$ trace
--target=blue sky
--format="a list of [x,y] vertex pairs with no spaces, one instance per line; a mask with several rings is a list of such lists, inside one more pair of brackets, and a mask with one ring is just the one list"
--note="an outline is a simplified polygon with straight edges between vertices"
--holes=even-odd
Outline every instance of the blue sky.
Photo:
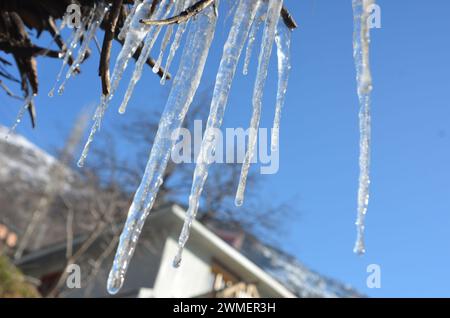
[[[352,254],[355,235],[356,198],[358,175],[358,109],[352,49],[352,15],[351,0],[285,0],[301,27],[293,33],[293,68],[281,125],[280,170],[278,174],[263,176],[262,192],[276,202],[295,199],[297,213],[281,223],[288,230],[282,246],[314,270],[350,284],[369,296],[450,296],[448,273],[450,266],[450,141],[449,137],[450,113],[448,94],[450,79],[447,75],[450,68],[450,18],[450,2],[443,0],[422,1],[392,0],[377,0],[382,12],[382,29],[372,31],[372,65],[374,82],[373,105],[373,132],[371,197],[367,220],[367,254],[361,257]],[[78,113],[83,107],[98,101],[100,92],[96,55],[83,66],[83,74],[69,82],[63,97],[47,98],[61,62],[40,58],[39,64],[41,94],[37,99],[38,115],[38,129],[31,130],[26,119],[17,131],[50,152],[61,145]],[[251,105],[250,101],[256,58],[247,77],[237,74],[229,101],[224,127],[247,127],[250,119]],[[130,103],[129,111],[162,109],[168,87],[159,88],[158,79],[147,69]],[[213,84],[228,26],[221,19],[200,91],[207,90]],[[276,86],[276,63],[272,63],[267,87],[261,127],[272,127]],[[0,124],[12,125],[19,105],[2,93],[0,97]],[[378,263],[381,267],[381,289],[366,288],[366,266]],[[126,122],[127,116],[118,115],[116,109],[125,85],[122,85],[104,124]]]

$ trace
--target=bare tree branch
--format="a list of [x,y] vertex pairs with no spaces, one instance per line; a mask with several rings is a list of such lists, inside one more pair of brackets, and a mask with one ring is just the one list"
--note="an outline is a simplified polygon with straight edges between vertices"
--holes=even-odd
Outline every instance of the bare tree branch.
[[110,78],[109,67],[112,43],[116,29],[117,24],[121,10],[123,0],[114,0],[111,10],[108,16],[108,20],[106,24],[104,37],[100,60],[99,73],[101,77],[102,83],[102,90],[104,95],[109,94],[110,88]]

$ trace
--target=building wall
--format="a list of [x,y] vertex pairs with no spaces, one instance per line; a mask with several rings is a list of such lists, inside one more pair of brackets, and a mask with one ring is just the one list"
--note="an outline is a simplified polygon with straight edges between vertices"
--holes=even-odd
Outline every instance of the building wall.
[[172,237],[168,237],[163,251],[160,269],[156,280],[153,292],[154,297],[171,297],[182,298],[195,297],[210,292],[212,288],[214,277],[211,271],[211,256],[207,254],[195,244],[191,244],[184,250],[182,263],[177,270],[172,265],[173,259],[177,252],[178,246],[177,241]]

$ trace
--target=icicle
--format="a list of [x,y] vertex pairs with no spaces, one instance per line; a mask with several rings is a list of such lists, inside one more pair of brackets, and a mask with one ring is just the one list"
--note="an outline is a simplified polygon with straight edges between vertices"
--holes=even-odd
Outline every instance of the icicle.
[[175,142],[172,138],[172,133],[180,128],[200,82],[216,25],[216,17],[211,7],[207,8],[197,16],[192,25],[180,63],[179,69],[173,83],[152,149],[142,181],[134,197],[133,202],[129,210],[127,220],[120,238],[119,244],[108,280],[108,292],[114,294],[118,292],[122,285],[140,233],[146,218],[149,214],[160,186],[172,150]]
[[90,20],[88,24],[88,29],[86,39],[83,40],[83,44],[81,48],[76,59],[72,65],[69,72],[66,74],[66,78],[69,78],[79,66],[80,66],[84,59],[89,46],[89,44],[95,35],[96,32],[103,20],[105,15],[109,8],[105,3],[101,2]]
[[111,87],[109,97],[107,101],[112,97],[119,84],[122,77],[123,73],[127,67],[128,63],[147,34],[151,27],[140,22],[140,20],[148,17],[153,0],[144,0],[142,4],[138,5],[135,13],[132,18],[128,32],[127,32],[124,44],[117,58],[114,70],[111,79]]
[[[142,50],[135,67],[134,71],[123,100],[119,108],[119,113],[124,114],[129,101],[133,93],[135,86],[141,77],[144,66],[145,65],[151,50],[158,37],[161,30],[161,26],[151,26],[145,40],[145,44]],[[166,5],[167,0],[163,0],[160,5],[155,15],[155,19],[163,19],[167,17],[170,12],[172,2]]]
[[259,27],[263,19],[264,9],[266,7],[262,1],[258,2],[258,9],[255,13],[255,16],[251,18],[254,20],[250,33],[247,45],[245,58],[244,63],[243,71],[243,75],[247,75],[253,48],[257,33],[259,29]]
[[152,69],[153,73],[157,74],[161,66],[162,60],[168,44],[173,32],[173,25],[169,25],[168,27],[167,25],[167,29],[162,42],[159,55],[157,59],[153,68]]
[[55,82],[52,88],[49,92],[47,96],[52,97],[54,96],[54,91],[61,78],[66,65],[68,64],[70,58],[73,54],[80,40],[83,35],[85,30],[85,26],[82,24],[73,34],[72,40],[64,55],[64,58],[63,63],[58,74]]
[[77,164],[80,167],[84,166],[90,147],[95,135],[99,128],[107,108],[118,86],[129,61],[134,54],[151,27],[141,23],[140,20],[148,17],[153,0],[145,0],[137,6],[136,11],[131,20],[130,26],[126,36],[125,41],[117,58],[111,79],[111,85],[109,94],[106,96],[102,96],[99,106],[98,106],[93,120],[94,120],[89,136],[79,160]]
[[81,53],[88,49],[88,45],[87,39],[89,36],[90,30],[93,24],[93,20],[95,15],[96,10],[96,6],[94,6],[89,15],[87,21],[83,21],[80,27],[83,31],[82,35],[80,36],[80,40],[83,39],[83,42],[80,49],[77,54],[77,56],[67,72],[65,78],[60,86],[58,90],[58,94],[61,95],[63,93],[67,79],[71,76],[72,72],[76,70],[75,64],[79,64],[79,58],[81,54],[79,53]]
[[372,81],[369,56],[370,48],[370,31],[368,22],[370,13],[370,7],[374,4],[374,0],[353,0],[354,20],[354,56],[357,73],[357,81],[358,95],[360,107],[359,119],[360,123],[360,155],[359,160],[360,170],[358,196],[358,209],[356,225],[357,229],[357,237],[354,249],[354,253],[361,254],[365,253],[364,235],[365,225],[365,216],[367,211],[369,199],[370,171],[370,154],[371,126],[370,107],[371,101]]
[[133,5],[130,11],[127,16],[122,28],[119,33],[118,35],[118,39],[122,41],[124,40],[130,28],[131,23],[136,12],[137,7],[142,3],[142,0],[135,0]]
[[5,139],[8,139],[10,135],[14,133],[16,131],[17,127],[20,123],[21,122],[23,117],[29,106],[32,102],[35,95],[31,94],[28,96],[27,96],[24,103],[21,107],[19,111],[15,121],[11,128],[9,130],[5,137]]
[[58,93],[61,95],[64,90],[65,84],[69,78],[73,75],[77,68],[79,68],[85,57],[86,53],[89,48],[89,45],[102,21],[108,9],[108,8],[104,2],[100,2],[91,12],[87,24],[87,30],[84,35],[82,45],[80,49],[74,62],[69,69],[63,82],[58,89]]
[[244,160],[242,168],[237,192],[235,200],[235,204],[240,207],[243,203],[245,189],[250,165],[256,145],[261,112],[262,100],[265,82],[267,76],[269,63],[281,9],[283,1],[281,0],[269,0],[267,14],[259,58],[256,79],[253,94],[253,112],[249,130],[249,137],[248,148]]
[[261,1],[247,0],[240,0],[237,8],[232,26],[226,43],[225,43],[222,57],[216,79],[206,131],[197,160],[197,164],[195,169],[189,202],[189,208],[186,214],[184,225],[179,238],[179,249],[174,261],[174,266],[178,267],[181,261],[183,249],[188,239],[191,225],[196,216],[200,198],[208,173],[208,169],[210,164],[208,156],[215,152],[215,136],[214,131],[221,126],[227,102],[228,97],[239,59],[246,41],[253,20],[248,18],[249,16],[254,18],[256,10]]
[[[165,53],[168,44],[170,40],[173,33],[173,25],[168,25],[170,26],[167,26],[166,32],[162,41],[159,55],[152,70],[154,73],[158,73],[159,69],[160,69],[164,53]],[[174,15],[178,15],[184,8],[185,4],[185,0],[181,0],[176,2],[176,6],[174,11]]]
[[79,167],[83,167],[86,159],[88,155],[90,147],[94,139],[96,133],[100,128],[101,123],[101,119],[102,119],[107,108],[103,105],[106,105],[106,96],[102,96],[101,99],[100,105],[96,110],[93,119],[94,122],[91,128],[90,133],[86,142],[79,160],[77,163],[78,168]]
[[[164,73],[160,81],[161,85],[165,85],[167,75],[172,62],[179,47],[181,42],[182,37],[187,26],[189,22],[188,20],[187,22],[179,24],[172,43],[170,49],[169,54],[167,58],[166,64],[164,69]],[[184,9],[191,4],[192,0],[186,0]]]
[[271,139],[271,151],[277,151],[279,147],[279,131],[281,116],[281,111],[284,104],[288,83],[289,75],[291,67],[290,58],[291,31],[287,28],[283,22],[279,22],[275,40],[277,47],[278,69],[278,84],[275,115],[274,120]]
[[62,20],[61,18],[61,23],[59,27],[58,28],[58,34],[60,34],[64,28],[65,28],[67,24],[67,20],[65,16],[63,16]]

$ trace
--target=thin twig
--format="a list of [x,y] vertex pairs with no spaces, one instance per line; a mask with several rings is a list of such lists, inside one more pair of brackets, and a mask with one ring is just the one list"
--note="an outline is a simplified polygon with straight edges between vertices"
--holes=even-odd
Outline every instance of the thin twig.
[[99,71],[99,76],[101,77],[102,85],[102,91],[104,95],[109,94],[110,88],[110,77],[109,66],[111,53],[112,43],[114,36],[118,20],[123,2],[123,0],[115,0],[112,7],[107,24],[105,28],[105,33],[101,53]]
[[294,19],[286,7],[283,6],[281,10],[281,16],[286,26],[291,30],[293,30],[297,28],[298,26],[297,22]]
[[140,22],[147,25],[162,25],[179,24],[185,22],[199,13],[214,3],[214,0],[200,0],[190,7],[183,11],[179,14],[170,18],[161,20],[146,20],[142,19]]
[[15,95],[7,86],[7,85],[3,83],[4,82],[0,80],[0,87],[4,89],[3,90],[7,93],[6,94],[9,96],[16,99],[22,100],[24,99],[19,96]]
[[63,272],[55,285],[46,297],[56,297],[59,290],[65,281],[69,273],[66,271],[69,266],[73,264],[86,252],[102,233],[103,230],[106,224],[102,223],[97,225],[95,229],[84,242],[78,250],[68,259],[65,267]]
[[155,11],[158,4],[159,4],[160,0],[153,0],[151,6],[149,14],[150,16],[153,15],[153,14]]
[[19,44],[15,45],[14,43],[8,42],[0,42],[0,50],[1,50],[7,53],[12,53],[18,56],[23,57],[29,57],[40,56],[38,55],[54,58],[60,58],[61,51],[57,51],[48,49],[35,45],[27,46]]
[[[214,3],[214,0],[201,0],[199,1],[176,16],[161,20],[141,20],[140,22],[147,25],[162,25],[179,24],[185,22],[199,13],[205,9],[210,5]],[[280,13],[283,20],[287,27],[292,30],[298,27],[297,23],[289,12],[287,8],[283,6]]]

